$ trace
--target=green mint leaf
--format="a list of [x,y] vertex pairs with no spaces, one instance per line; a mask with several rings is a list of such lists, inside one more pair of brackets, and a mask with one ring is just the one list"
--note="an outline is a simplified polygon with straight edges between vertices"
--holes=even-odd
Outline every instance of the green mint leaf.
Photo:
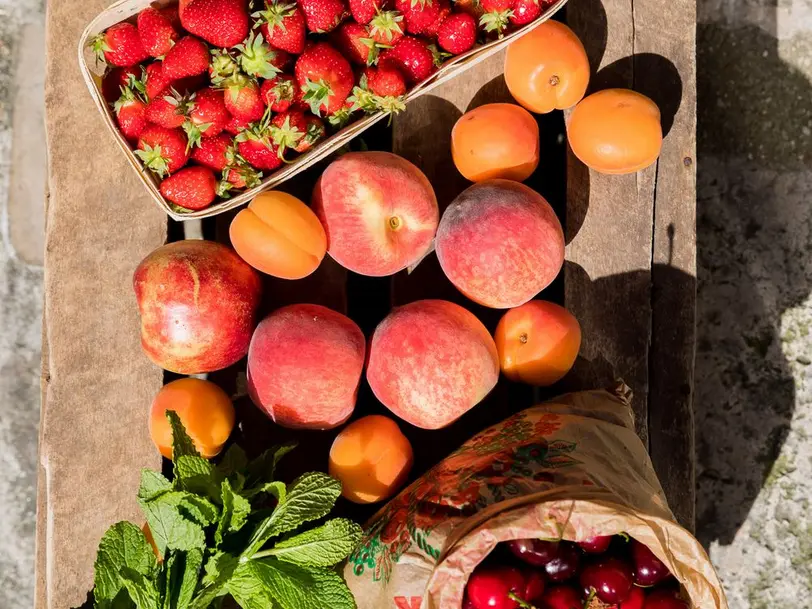
[[192,440],[187,433],[177,413],[171,410],[167,410],[165,414],[170,424],[173,439],[172,443],[173,453],[173,460],[176,464],[178,458],[182,456],[200,456]]
[[276,468],[280,460],[297,446],[296,442],[291,442],[275,446],[265,451],[258,457],[249,463],[246,470],[247,478],[247,486],[253,486],[262,482],[273,481]]
[[122,587],[122,588],[113,600],[106,599],[99,601],[95,601],[94,605],[94,609],[136,609],[135,605],[131,599],[129,593],[126,588]]
[[253,570],[242,565],[235,573],[231,580],[227,583],[227,589],[229,593],[239,605],[243,609],[266,609],[278,607],[267,583],[259,578],[254,576]]
[[352,521],[345,519],[334,519],[328,521],[322,526],[309,530],[277,543],[268,553],[280,560],[304,566],[327,567],[335,565],[351,554],[360,541],[362,534],[362,528]]
[[238,565],[238,560],[235,556],[222,552],[218,552],[209,558],[204,567],[205,573],[201,581],[203,587],[195,596],[188,609],[209,609],[214,600],[224,593],[224,589]]
[[159,472],[147,469],[142,469],[140,486],[137,497],[141,500],[150,500],[165,492],[172,491],[172,483]]
[[234,492],[228,479],[222,481],[221,486],[221,497],[223,508],[215,534],[215,542],[218,547],[222,544],[226,534],[230,531],[238,531],[245,523],[251,510],[250,502],[244,497],[239,494]]
[[180,513],[191,520],[204,527],[205,527],[217,521],[220,515],[220,509],[204,497],[186,492],[184,492],[178,504]]
[[245,469],[249,463],[245,451],[236,444],[232,444],[226,451],[217,466],[217,470],[221,473],[223,477],[228,477]]
[[255,553],[271,538],[295,529],[303,523],[318,519],[329,513],[341,492],[341,485],[339,481],[325,474],[318,472],[311,472],[301,476],[289,486],[284,500],[280,501],[272,514],[259,524],[242,556],[249,558]]
[[108,529],[100,541],[96,560],[94,565],[95,575],[94,595],[97,602],[115,600],[124,585],[120,575],[120,568],[126,567],[144,575],[149,575],[155,570],[157,562],[155,555],[142,530],[130,522],[119,522]]
[[123,583],[136,605],[140,609],[161,609],[160,604],[160,596],[156,582],[138,571],[127,566],[123,566],[120,571],[120,576]]
[[286,487],[284,483],[276,481],[271,481],[252,488],[244,493],[245,496],[250,499],[259,494],[266,493],[274,495],[278,502],[284,501],[286,494]]
[[185,490],[208,498],[218,503],[220,499],[220,483],[221,475],[210,462],[199,456],[184,455],[176,458],[175,463],[176,486]]
[[163,609],[188,609],[197,585],[199,573],[203,562],[203,552],[198,549],[187,552],[175,552],[171,554],[166,564],[166,575],[167,585],[164,600]]
[[205,549],[205,535],[201,526],[188,518],[182,513],[180,508],[181,500],[186,497],[186,493],[176,491],[165,493],[150,501],[140,501],[141,508],[144,513],[159,552],[163,554],[169,549],[187,551],[196,548]]

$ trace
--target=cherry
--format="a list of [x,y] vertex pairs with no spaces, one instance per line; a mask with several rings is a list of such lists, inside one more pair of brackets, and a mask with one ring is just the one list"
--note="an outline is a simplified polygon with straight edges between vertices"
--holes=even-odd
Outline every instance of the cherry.
[[637,585],[645,587],[655,586],[670,577],[671,573],[662,561],[655,556],[647,546],[633,539],[631,542],[632,558],[634,563],[634,580]]
[[583,602],[578,592],[573,588],[569,586],[555,586],[547,589],[541,599],[540,604],[542,609],[582,609]]
[[598,598],[605,603],[616,604],[626,600],[630,593],[633,583],[633,576],[631,566],[616,558],[607,558],[588,565],[581,573],[580,581],[587,595],[593,588]]
[[643,609],[690,609],[688,603],[681,599],[676,591],[669,589],[658,589],[650,592],[646,597]]
[[598,554],[606,552],[613,538],[612,536],[593,536],[578,542],[578,544],[584,552],[592,554]]
[[525,579],[525,584],[523,592],[520,596],[526,603],[533,603],[540,600],[544,592],[546,580],[543,574],[539,571],[532,570],[522,571]]
[[460,609],[476,609],[473,604],[469,597],[468,597],[466,592],[466,594],[463,599],[462,608]]
[[643,609],[646,596],[642,588],[633,585],[626,599],[619,604],[618,609]]
[[537,539],[519,539],[508,542],[508,547],[514,555],[530,565],[537,566],[543,566],[550,562],[558,553],[559,541],[548,541]]
[[575,575],[578,570],[580,561],[580,552],[575,544],[563,541],[559,545],[557,555],[543,566],[549,580],[556,582],[561,582],[566,580]]
[[468,580],[467,587],[467,595],[474,609],[517,609],[520,605],[508,595],[512,592],[517,595],[523,594],[525,587],[525,579],[519,570],[511,567],[486,567],[475,570]]

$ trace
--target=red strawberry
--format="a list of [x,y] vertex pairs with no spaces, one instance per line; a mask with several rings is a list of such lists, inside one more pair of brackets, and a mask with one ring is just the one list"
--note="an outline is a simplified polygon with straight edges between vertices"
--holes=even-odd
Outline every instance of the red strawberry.
[[182,125],[188,136],[190,146],[196,146],[200,144],[201,137],[205,135],[210,138],[220,133],[231,118],[224,102],[224,95],[222,90],[207,88],[197,92],[192,99],[191,109],[188,113],[188,120]]
[[169,19],[157,9],[148,6],[138,14],[137,21],[138,32],[144,50],[153,57],[159,57],[168,53],[175,41],[179,38],[179,34],[172,25]]
[[229,50],[223,49],[211,50],[211,58],[209,66],[209,77],[213,85],[220,85],[223,81],[239,72],[239,65],[237,61],[231,54]]
[[335,30],[331,36],[331,40],[337,49],[348,59],[353,63],[360,65],[364,65],[371,64],[377,61],[379,47],[369,35],[368,28],[352,21],[349,21],[342,24]]
[[262,33],[256,35],[252,32],[244,43],[238,45],[234,48],[239,52],[238,61],[242,69],[248,76],[269,79],[280,73],[289,61],[289,56],[285,51],[273,49],[265,42]]
[[307,123],[304,113],[300,110],[293,110],[277,114],[273,119],[269,128],[272,141],[279,155],[284,158],[284,154],[289,148],[297,151],[301,141],[304,139],[307,129]]
[[304,51],[306,33],[305,18],[301,10],[294,4],[276,0],[266,6],[265,10],[254,13],[252,16],[259,19],[262,34],[267,42],[275,48],[295,54],[300,54]]
[[369,32],[370,36],[376,43],[384,45],[394,45],[403,35],[403,15],[397,11],[382,11],[375,16],[369,24]]
[[225,125],[224,131],[232,135],[237,135],[244,130],[250,126],[251,121],[240,117],[231,116],[229,121]]
[[115,103],[122,94],[121,87],[134,87],[139,91],[143,88],[142,75],[142,70],[136,67],[117,67],[112,69],[105,75],[102,81],[102,90],[103,96],[108,103]]
[[295,103],[299,101],[301,93],[295,82],[294,78],[288,75],[282,74],[274,78],[263,82],[260,89],[260,93],[263,101],[274,112],[283,112],[289,109]]
[[480,19],[480,24],[486,32],[496,32],[501,37],[513,13],[512,10],[515,4],[515,0],[480,0],[481,7],[484,12]]
[[319,141],[323,139],[326,135],[326,129],[323,121],[318,117],[308,114],[306,117],[306,121],[307,125],[305,137],[300,141],[299,145],[296,149],[296,151],[301,153],[307,151]]
[[400,70],[390,63],[377,67],[368,67],[364,73],[367,88],[375,95],[382,97],[399,97],[405,94],[407,89],[406,82],[404,77]]
[[145,114],[146,106],[142,100],[134,94],[133,90],[129,87],[122,87],[120,98],[114,103],[114,108],[118,125],[121,132],[125,138],[132,142],[137,141],[143,130],[147,125],[147,120]]
[[223,170],[223,178],[219,183],[217,189],[217,194],[222,198],[228,198],[232,189],[252,188],[259,185],[263,174],[252,168],[243,158],[239,157],[239,161]]
[[170,129],[180,127],[184,124],[185,116],[189,106],[189,98],[183,96],[173,87],[159,95],[151,99],[146,107],[146,117],[149,122]]
[[283,162],[272,139],[267,116],[262,122],[253,124],[250,128],[240,133],[235,139],[237,143],[239,154],[254,168],[262,170],[273,170],[279,167]]
[[250,26],[246,0],[181,0],[179,8],[180,19],[183,27],[191,33],[205,40],[214,46],[220,48],[230,48],[242,42],[248,35]]
[[188,162],[187,139],[182,129],[169,129],[156,125],[147,125],[142,132],[138,140],[138,149],[134,152],[142,161],[146,167],[161,177],[176,172]]
[[238,73],[226,80],[222,85],[225,91],[224,100],[227,109],[231,115],[249,122],[259,120],[265,112],[265,106],[256,81]]
[[449,53],[456,55],[467,51],[473,47],[476,41],[477,29],[476,21],[470,14],[460,12],[449,15],[443,22],[438,31],[437,40],[439,46]]
[[209,206],[216,197],[217,181],[211,169],[205,167],[195,166],[185,168],[163,180],[160,185],[159,190],[164,197],[176,205],[188,210],[202,210]]
[[425,28],[423,35],[430,38],[436,38],[439,29],[444,20],[451,14],[451,7],[448,0],[434,0],[439,2],[439,8],[437,18]]
[[112,26],[103,33],[93,38],[90,42],[91,48],[98,58],[113,66],[128,67],[137,64],[146,59],[148,55],[142,45],[136,26],[130,23],[124,22]]
[[367,25],[381,8],[382,0],[349,0],[349,8],[353,18],[357,23]]
[[233,155],[233,151],[230,151],[234,142],[234,138],[228,134],[221,133],[213,137],[204,137],[200,140],[200,144],[194,148],[191,153],[191,159],[202,165],[210,168],[216,171],[223,171],[229,162],[229,156]]
[[346,14],[345,6],[342,0],[298,0],[298,4],[304,13],[307,27],[312,32],[328,32],[334,29],[344,18]]
[[[347,98],[342,107],[328,117],[328,122],[334,127],[340,129],[348,123],[352,117],[352,113],[358,109],[355,104],[354,96],[352,96]],[[356,87],[354,90],[360,88]]]
[[148,65],[145,71],[145,89],[148,99],[152,99],[169,87],[172,82],[163,76],[162,62],[158,61]]
[[209,52],[205,43],[199,39],[192,36],[185,36],[175,43],[163,60],[163,77],[171,81],[204,73],[209,69]]
[[430,75],[435,70],[434,59],[432,53],[424,42],[414,37],[404,36],[394,47],[383,52],[378,65],[390,62],[401,70],[409,83],[413,85],[419,83]]
[[513,9],[512,14],[509,18],[510,23],[514,25],[523,25],[534,21],[541,13],[541,7],[538,0],[516,0]]
[[161,14],[168,20],[172,26],[176,31],[180,31],[182,29],[182,25],[180,21],[179,12],[179,8],[178,4],[173,4],[168,6],[158,9]]
[[295,66],[295,75],[303,94],[302,98],[310,107],[313,113],[317,115],[321,114],[330,115],[341,108],[353,87],[354,79],[352,69],[346,59],[328,43],[322,42],[315,44],[306,50],[298,59]]
[[413,34],[425,34],[427,29],[440,17],[441,7],[439,0],[395,0],[395,8],[403,14],[406,32]]

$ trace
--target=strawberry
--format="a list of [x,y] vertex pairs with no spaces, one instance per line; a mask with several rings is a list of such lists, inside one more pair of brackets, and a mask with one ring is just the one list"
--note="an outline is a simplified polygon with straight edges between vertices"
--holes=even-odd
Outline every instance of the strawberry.
[[222,83],[225,93],[224,98],[225,106],[231,115],[249,122],[259,120],[265,112],[265,106],[256,81],[238,73],[228,79]]
[[303,52],[305,44],[306,30],[304,14],[295,4],[276,0],[265,6],[265,10],[253,13],[252,16],[259,20],[261,32],[265,39],[272,47],[295,54],[299,54]]
[[146,107],[146,117],[149,122],[170,129],[181,127],[186,120],[185,115],[188,110],[190,103],[189,98],[182,95],[173,87],[159,95],[151,99]]
[[223,171],[229,163],[229,156],[233,154],[233,148],[234,138],[226,133],[221,133],[213,137],[205,137],[201,138],[199,145],[193,148],[191,155],[191,159],[202,165],[210,168],[216,171]]
[[439,9],[435,20],[425,28],[423,35],[430,38],[436,38],[439,29],[444,20],[451,14],[451,7],[448,0],[434,0],[439,2]]
[[224,178],[218,183],[217,194],[222,198],[228,198],[232,189],[252,188],[259,185],[262,177],[262,173],[255,170],[243,159],[237,155],[239,161],[223,170],[222,174]]
[[407,89],[406,82],[404,77],[400,70],[390,63],[377,67],[370,67],[366,68],[364,75],[366,79],[366,85],[370,92],[377,96],[384,97],[399,97],[404,95]]
[[342,24],[335,30],[331,36],[331,40],[337,49],[348,59],[352,62],[359,65],[364,65],[371,64],[377,61],[379,47],[369,35],[369,31],[365,26],[352,21],[349,21]]
[[171,82],[163,76],[162,62],[158,61],[148,65],[145,70],[145,90],[148,99],[152,99],[168,88]]
[[223,130],[232,135],[237,135],[244,130],[250,126],[251,121],[240,117],[231,116],[229,121],[226,124]]
[[274,112],[283,112],[287,110],[294,104],[300,101],[301,92],[292,76],[282,74],[272,79],[263,81],[260,90],[261,97],[265,104]]
[[251,77],[269,79],[280,73],[288,62],[289,56],[285,51],[273,49],[265,42],[262,34],[255,35],[252,31],[245,42],[236,46],[235,50],[239,52],[238,61],[244,73]]
[[138,140],[138,149],[134,152],[142,161],[146,167],[154,172],[160,177],[176,172],[188,162],[187,139],[182,129],[169,129],[156,125],[147,125],[141,133]]
[[187,210],[202,210],[209,206],[216,197],[217,181],[211,169],[204,167],[194,166],[185,168],[168,177],[161,182],[159,189],[162,195],[174,204]]
[[192,98],[191,110],[187,113],[188,119],[184,122],[183,127],[187,134],[190,146],[199,146],[202,136],[213,137],[220,133],[230,119],[230,115],[225,105],[223,91],[211,88],[199,90]]
[[178,41],[165,56],[162,67],[163,77],[171,81],[204,73],[209,69],[209,52],[204,42],[192,36],[185,36]]
[[420,35],[425,34],[427,29],[440,17],[441,7],[439,0],[395,0],[395,8],[403,14],[404,18],[405,29],[408,33]]
[[298,151],[299,144],[305,137],[308,126],[304,113],[300,110],[292,110],[275,115],[269,128],[272,141],[280,157],[284,158],[284,154],[288,148]]
[[239,72],[239,65],[237,61],[227,49],[216,49],[211,51],[211,58],[209,66],[209,77],[213,85],[220,85],[223,81]]
[[450,53],[456,55],[467,51],[473,47],[476,41],[477,31],[477,24],[475,19],[467,13],[460,12],[449,15],[443,22],[438,31],[437,38],[437,42],[441,48]]
[[121,87],[130,87],[143,92],[144,86],[142,79],[142,70],[136,67],[117,67],[112,69],[103,77],[102,84],[102,91],[104,99],[109,103],[115,103],[122,94]]
[[136,26],[130,23],[124,22],[112,26],[103,33],[91,39],[90,46],[99,60],[103,60],[109,65],[121,67],[128,67],[137,64],[146,59],[148,55],[142,45]]
[[[369,113],[375,112],[379,109],[378,104],[378,97],[369,90],[368,87],[366,76],[362,75],[359,85],[353,88],[352,94],[347,101],[351,103],[349,111],[354,112],[360,110]],[[333,123],[331,116],[330,123]],[[347,119],[350,117],[347,113]]]
[[512,13],[509,18],[510,23],[517,26],[524,25],[533,21],[541,14],[541,8],[539,0],[516,0]]
[[121,132],[125,138],[132,142],[137,141],[143,130],[147,124],[147,120],[145,114],[146,106],[141,98],[135,95],[131,87],[121,87],[121,97],[114,103],[114,109],[118,125]]
[[179,12],[179,8],[178,4],[173,4],[168,6],[158,9],[161,14],[169,21],[171,25],[176,31],[180,31],[182,29],[182,25],[180,21]]
[[331,31],[343,20],[346,14],[345,6],[342,0],[298,0],[298,3],[304,14],[307,27],[309,31],[318,33]]
[[272,140],[270,128],[268,122],[268,115],[261,122],[252,124],[249,129],[243,131],[234,139],[237,143],[239,154],[254,168],[262,170],[273,170],[279,167],[283,162]]
[[308,114],[305,119],[307,124],[305,136],[300,142],[298,148],[297,146],[296,151],[302,153],[308,150],[326,136],[326,128],[323,121],[318,117]]
[[248,36],[250,24],[246,0],[181,0],[179,8],[180,20],[185,29],[216,47],[221,48],[230,48],[242,42]]
[[484,12],[480,19],[480,24],[486,32],[496,32],[501,38],[508,23],[510,18],[513,14],[512,10],[515,4],[515,0],[480,0],[481,7]]
[[[349,97],[339,109],[328,117],[328,122],[334,127],[340,129],[348,123],[352,117],[352,113],[359,109],[356,107],[354,95]],[[359,88],[355,87],[354,91]]]
[[166,54],[177,40],[179,35],[168,18],[157,9],[148,6],[137,15],[137,27],[142,46],[147,53],[154,57],[160,57]]
[[310,107],[313,113],[317,115],[321,114],[330,115],[341,108],[353,87],[354,77],[351,67],[347,60],[327,42],[319,42],[307,49],[297,60],[295,67],[295,75],[303,94],[302,98]]
[[381,11],[369,22],[369,35],[375,42],[381,45],[394,45],[403,35],[403,15],[397,11]]
[[349,8],[354,20],[360,24],[367,25],[381,8],[382,0],[349,0]]
[[432,53],[424,42],[417,38],[410,36],[404,36],[394,47],[383,52],[378,64],[390,63],[400,69],[406,78],[408,83],[414,85],[428,77],[435,70],[434,59]]

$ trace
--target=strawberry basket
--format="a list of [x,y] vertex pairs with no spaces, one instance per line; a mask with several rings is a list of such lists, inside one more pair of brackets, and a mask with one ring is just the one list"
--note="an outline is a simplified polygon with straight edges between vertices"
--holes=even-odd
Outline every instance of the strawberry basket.
[[[131,144],[120,131],[112,108],[104,96],[102,82],[107,66],[97,60],[89,46],[94,38],[112,26],[125,21],[133,22],[139,12],[150,6],[159,8],[171,4],[169,0],[154,2],[147,0],[120,0],[106,9],[90,22],[79,40],[78,51],[80,68],[87,87],[105,123],[132,167],[156,204],[175,220],[199,219],[213,216],[247,203],[262,191],[275,187],[308,168],[338,149],[375,123],[389,115],[384,111],[362,114],[355,120],[319,142],[307,151],[262,178],[261,182],[228,198],[218,198],[207,208],[194,211],[180,208],[164,197],[159,189],[161,179],[144,165],[135,153]],[[549,19],[568,1],[558,0],[543,9],[539,17],[500,38],[476,45],[468,51],[449,58],[427,78],[413,86],[402,98],[405,104],[464,72],[502,49],[513,40]]]

